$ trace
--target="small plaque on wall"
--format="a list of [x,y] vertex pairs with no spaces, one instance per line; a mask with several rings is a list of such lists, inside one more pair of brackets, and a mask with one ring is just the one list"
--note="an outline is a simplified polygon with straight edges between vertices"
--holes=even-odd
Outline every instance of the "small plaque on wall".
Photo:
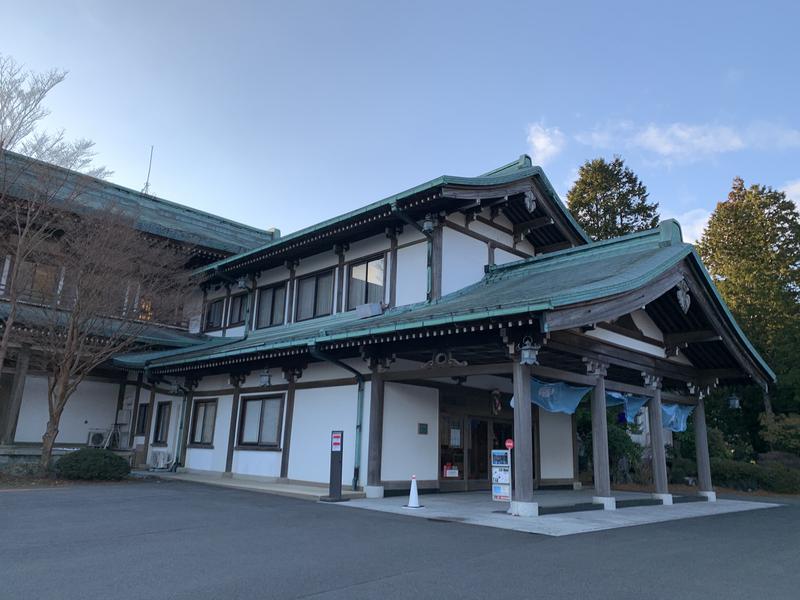
[[418,423],[418,435],[427,435],[428,433],[428,424],[426,423]]

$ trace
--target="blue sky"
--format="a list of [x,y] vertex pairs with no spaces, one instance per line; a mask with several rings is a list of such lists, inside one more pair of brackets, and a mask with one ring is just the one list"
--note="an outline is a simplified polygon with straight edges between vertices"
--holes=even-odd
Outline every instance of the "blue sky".
[[793,2],[627,2],[313,2],[43,1],[22,3],[4,0],[1,50],[36,71],[56,67],[70,71],[67,80],[51,93],[46,127],[95,140],[100,162],[115,172],[111,180],[140,190],[145,181],[150,144],[156,146],[150,187],[157,195],[260,227],[278,226],[284,234],[444,174],[474,175],[530,152],[564,198],[580,164],[590,157],[621,155],[645,183],[664,216],[678,216],[689,239],[697,235],[714,204],[725,197],[734,176],[786,190],[800,201],[800,35],[800,5]]

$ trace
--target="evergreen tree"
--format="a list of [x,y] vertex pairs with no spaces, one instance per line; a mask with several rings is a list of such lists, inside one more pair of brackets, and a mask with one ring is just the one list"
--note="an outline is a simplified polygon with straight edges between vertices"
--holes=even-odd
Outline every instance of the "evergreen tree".
[[777,373],[780,382],[774,391],[775,411],[797,411],[800,406],[800,369],[797,365],[797,346],[800,341],[800,215],[796,206],[783,192],[759,185],[752,185],[747,189],[742,178],[736,178],[726,201],[718,203],[698,245],[698,249],[718,288],[746,334]]
[[623,159],[617,156],[610,163],[601,157],[588,161],[580,167],[578,179],[567,195],[568,207],[580,224],[594,240],[606,239],[655,227],[659,224],[658,203],[648,203],[648,193],[646,187],[633,172],[624,163]]

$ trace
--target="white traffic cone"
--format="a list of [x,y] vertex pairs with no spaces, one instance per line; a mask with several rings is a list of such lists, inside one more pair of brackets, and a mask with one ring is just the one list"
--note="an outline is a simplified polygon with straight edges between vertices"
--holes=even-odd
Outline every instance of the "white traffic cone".
[[423,506],[419,504],[419,500],[416,477],[414,474],[412,477],[409,497],[408,504],[403,507],[411,509],[416,509],[423,508]]

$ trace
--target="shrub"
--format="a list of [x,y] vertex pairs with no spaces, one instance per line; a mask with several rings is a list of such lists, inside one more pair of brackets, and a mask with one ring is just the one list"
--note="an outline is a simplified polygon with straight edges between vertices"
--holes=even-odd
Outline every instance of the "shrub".
[[716,458],[711,459],[712,480],[718,485],[743,490],[759,489],[781,493],[800,493],[800,471],[788,468],[778,464],[759,465],[754,463],[742,462]]
[[94,480],[119,480],[125,478],[130,473],[130,467],[127,461],[109,450],[94,448],[84,448],[61,457],[56,463],[55,468],[56,474],[67,479]]
[[686,478],[696,476],[696,462],[686,458],[677,457],[673,458],[669,473],[670,482],[673,483],[682,484],[686,483]]
[[771,419],[764,415],[761,416],[761,426],[762,424],[761,437],[771,445],[773,450],[786,452],[800,456],[800,415],[796,414],[789,414],[787,415],[778,415]]

